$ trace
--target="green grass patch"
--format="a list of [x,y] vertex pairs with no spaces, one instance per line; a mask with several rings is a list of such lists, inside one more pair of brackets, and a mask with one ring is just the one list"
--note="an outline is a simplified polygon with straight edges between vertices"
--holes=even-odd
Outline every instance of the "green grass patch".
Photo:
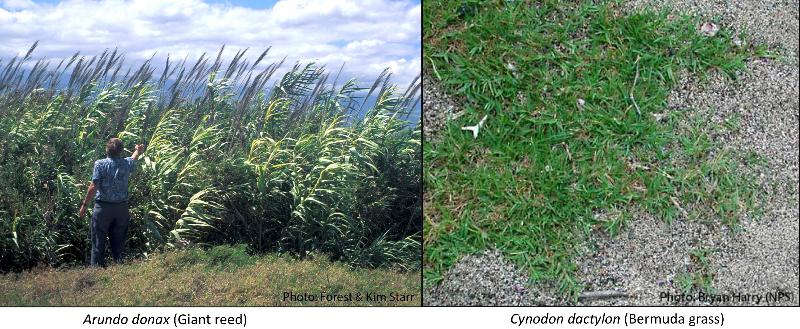
[[715,293],[715,289],[711,286],[714,278],[714,272],[711,267],[709,255],[716,250],[705,248],[698,248],[690,251],[691,262],[689,268],[684,272],[679,275],[676,279],[678,285],[684,293],[688,293],[695,289],[710,294]]
[[246,245],[242,244],[232,246],[226,245],[215,246],[207,250],[197,249],[192,249],[174,253],[174,258],[172,261],[176,266],[181,268],[191,266],[198,264],[203,264],[208,270],[222,270],[233,271],[240,267],[254,264],[256,259],[248,254]]
[[[491,247],[503,250],[506,256],[530,272],[532,280],[555,280],[563,292],[573,294],[582,288],[574,279],[574,249],[596,225],[614,233],[623,229],[632,207],[641,207],[669,221],[679,215],[702,219],[704,211],[732,225],[755,203],[754,185],[739,169],[754,164],[743,156],[719,149],[710,137],[703,110],[663,112],[669,91],[683,71],[701,74],[714,68],[735,79],[746,58],[764,52],[747,43],[737,48],[725,28],[712,38],[696,33],[697,22],[688,17],[668,17],[668,13],[643,12],[625,15],[615,2],[501,1],[430,1],[424,3],[424,64],[448,90],[464,100],[465,116],[449,124],[440,141],[424,146],[425,224],[424,274],[427,283],[435,284],[459,256]],[[459,127],[476,124],[485,115],[490,116],[477,139]],[[739,129],[735,120],[716,129]]]

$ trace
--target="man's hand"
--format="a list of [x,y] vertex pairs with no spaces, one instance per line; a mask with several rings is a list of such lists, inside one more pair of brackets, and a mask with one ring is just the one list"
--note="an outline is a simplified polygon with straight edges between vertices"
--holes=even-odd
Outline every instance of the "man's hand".
[[93,182],[89,184],[86,195],[79,211],[79,217],[83,217],[86,213],[87,208],[86,206],[95,195],[96,191],[96,187]]
[[145,148],[144,144],[139,144],[135,145],[135,150],[131,157],[135,160],[139,160],[138,159],[145,150]]

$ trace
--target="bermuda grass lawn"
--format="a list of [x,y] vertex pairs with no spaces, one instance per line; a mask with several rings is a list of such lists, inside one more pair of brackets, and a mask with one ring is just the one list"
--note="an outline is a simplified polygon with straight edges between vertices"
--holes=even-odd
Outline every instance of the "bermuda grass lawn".
[[[248,256],[243,245],[233,246],[218,246],[206,251],[195,249],[151,255],[150,260],[137,260],[121,265],[113,265],[106,268],[76,267],[61,269],[42,267],[20,273],[8,273],[0,276],[0,306],[373,306],[417,306],[421,304],[419,271],[403,271],[385,268],[379,269],[352,268],[342,263],[330,262],[325,256],[302,260],[274,254],[261,256]],[[341,301],[319,300],[322,291],[329,295],[356,293],[387,296],[385,300]],[[299,296],[305,293],[316,295],[316,301],[284,300],[284,292],[292,292]],[[391,294],[404,297],[402,301],[391,301]]]
[[[616,233],[623,229],[634,206],[669,221],[680,216],[695,220],[719,220],[735,228],[740,217],[759,203],[755,183],[742,169],[764,162],[757,156],[718,149],[709,134],[739,129],[735,119],[712,125],[706,109],[685,111],[665,110],[668,93],[683,71],[702,76],[710,70],[721,70],[734,80],[748,57],[767,55],[762,48],[754,46],[741,35],[742,44],[737,46],[725,26],[713,37],[698,34],[698,21],[686,16],[670,16],[665,12],[623,13],[618,2],[500,1],[423,1],[424,66],[428,75],[437,81],[462,104],[465,114],[447,125],[439,141],[424,143],[425,224],[424,284],[436,284],[458,257],[488,248],[499,248],[505,256],[530,273],[531,281],[550,280],[567,296],[583,289],[573,276],[575,248],[596,228]],[[460,127],[476,124],[485,115],[489,116],[477,139]]]

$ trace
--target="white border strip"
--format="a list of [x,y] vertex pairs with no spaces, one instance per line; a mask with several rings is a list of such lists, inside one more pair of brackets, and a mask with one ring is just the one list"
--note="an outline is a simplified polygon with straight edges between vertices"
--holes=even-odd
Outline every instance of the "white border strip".
[[[205,307],[105,307],[88,308],[68,307],[43,308],[37,307],[0,308],[0,314],[3,328],[174,328],[345,328],[527,328],[539,327],[560,328],[621,328],[626,327],[623,317],[638,316],[664,316],[668,318],[683,317],[683,324],[636,324],[626,326],[633,328],[706,328],[713,327],[736,328],[788,328],[790,323],[798,323],[800,313],[798,308],[752,307],[608,307],[452,308],[417,307],[403,308],[369,308],[365,307],[343,308],[239,308]],[[195,320],[202,318],[213,320],[217,317],[230,317],[243,320],[238,324],[195,324],[175,325],[174,319],[182,314],[191,314]],[[619,315],[619,325],[568,324],[569,318],[576,315],[589,322],[604,315],[609,319]],[[126,317],[128,324],[83,324],[87,315],[94,316]],[[564,322],[560,325],[511,323],[527,319],[534,320],[543,316],[552,319],[561,316]],[[137,315],[163,321],[168,318],[169,324],[155,324],[145,325],[132,323]],[[701,316],[714,323],[704,325],[698,322]],[[689,325],[694,320],[694,326]]]

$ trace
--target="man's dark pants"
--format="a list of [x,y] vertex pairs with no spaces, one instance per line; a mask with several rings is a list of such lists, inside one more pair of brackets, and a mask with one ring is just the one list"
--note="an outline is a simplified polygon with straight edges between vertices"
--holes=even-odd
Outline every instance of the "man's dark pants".
[[91,257],[91,266],[105,266],[105,252],[107,243],[107,239],[110,244],[112,255],[115,262],[122,262],[123,251],[127,237],[127,233],[130,222],[130,215],[127,203],[107,203],[96,201],[93,212],[91,224],[91,238],[92,242]]

